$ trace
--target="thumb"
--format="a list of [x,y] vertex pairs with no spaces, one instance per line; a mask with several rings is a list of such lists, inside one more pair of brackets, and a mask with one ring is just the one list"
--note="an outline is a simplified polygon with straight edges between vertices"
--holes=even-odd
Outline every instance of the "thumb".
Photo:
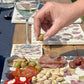
[[60,20],[56,20],[49,30],[45,33],[44,38],[44,40],[47,40],[53,36],[61,29],[62,25],[59,23],[61,23]]

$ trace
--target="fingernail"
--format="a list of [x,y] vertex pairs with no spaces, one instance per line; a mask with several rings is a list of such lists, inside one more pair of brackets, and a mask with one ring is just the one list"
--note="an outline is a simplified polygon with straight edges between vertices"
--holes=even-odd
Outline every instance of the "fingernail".
[[47,37],[46,35],[44,38],[44,41],[49,39],[48,35]]

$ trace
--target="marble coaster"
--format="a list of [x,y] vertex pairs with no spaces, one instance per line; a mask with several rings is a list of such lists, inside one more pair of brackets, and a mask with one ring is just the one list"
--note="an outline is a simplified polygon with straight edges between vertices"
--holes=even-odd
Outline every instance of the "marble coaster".
[[[32,44],[36,44],[49,45],[83,45],[84,43],[84,33],[80,25],[78,24],[72,24],[68,26],[63,28],[54,36],[48,40],[46,41],[36,41],[36,39],[34,33],[34,25],[32,25],[32,35],[31,33],[32,39]],[[41,32],[43,35],[45,33],[42,29]]]
[[37,45],[33,44],[35,45],[31,44],[31,48],[30,49],[27,45],[23,44],[13,44],[12,51],[11,52],[11,56],[15,56],[16,55],[20,57],[20,56],[24,56],[30,58],[36,58],[37,57],[38,58],[42,56],[42,45]]

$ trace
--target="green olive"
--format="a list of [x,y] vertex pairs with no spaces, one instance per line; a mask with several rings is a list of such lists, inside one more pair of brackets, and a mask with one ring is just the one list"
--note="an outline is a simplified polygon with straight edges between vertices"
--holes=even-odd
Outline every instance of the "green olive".
[[27,64],[30,62],[26,61]]
[[79,80],[83,82],[84,82],[84,76],[79,76]]
[[39,36],[39,41],[43,41],[43,36],[45,35],[41,34]]
[[35,68],[39,71],[41,71],[42,67],[40,65],[36,65]]
[[21,61],[17,61],[16,63],[15,61],[14,67],[16,68],[20,68],[21,66]]
[[27,63],[26,62],[22,62],[21,65],[22,69],[23,68],[27,66]]
[[36,62],[35,61],[31,61],[29,64],[29,65],[34,66],[36,65]]

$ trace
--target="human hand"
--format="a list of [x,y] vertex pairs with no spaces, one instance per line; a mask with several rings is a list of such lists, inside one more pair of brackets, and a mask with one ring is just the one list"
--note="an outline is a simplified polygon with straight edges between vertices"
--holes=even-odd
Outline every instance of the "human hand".
[[46,40],[50,38],[56,34],[60,29],[71,24],[72,23],[78,18],[79,18],[79,16],[76,10],[78,9],[73,9],[76,7],[72,4],[64,4],[53,2],[47,2],[36,14],[34,17],[34,31],[36,38],[36,40],[38,40],[38,36],[39,38],[41,27],[46,33],[44,35],[44,40]]

